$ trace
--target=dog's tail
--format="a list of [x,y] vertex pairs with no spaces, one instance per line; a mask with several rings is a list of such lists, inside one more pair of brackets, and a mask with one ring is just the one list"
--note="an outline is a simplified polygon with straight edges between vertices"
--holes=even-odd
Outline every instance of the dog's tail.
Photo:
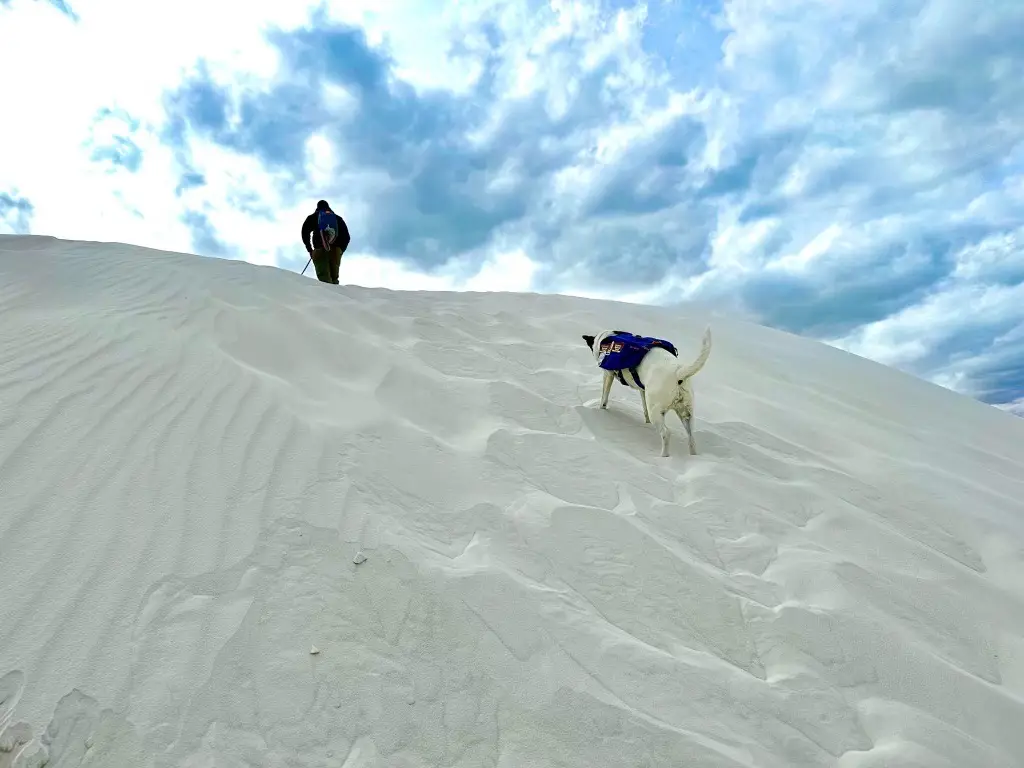
[[697,358],[691,363],[685,366],[681,366],[678,372],[678,377],[680,385],[686,379],[695,375],[703,368],[709,357],[711,350],[711,330],[709,325],[705,330],[702,341],[702,346]]

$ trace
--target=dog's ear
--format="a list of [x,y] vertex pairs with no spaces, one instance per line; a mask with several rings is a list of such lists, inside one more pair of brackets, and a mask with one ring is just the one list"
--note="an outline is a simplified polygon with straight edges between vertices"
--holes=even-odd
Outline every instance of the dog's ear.
[[591,350],[593,350],[594,340],[595,342],[595,337],[591,335],[583,335],[582,337],[587,343]]

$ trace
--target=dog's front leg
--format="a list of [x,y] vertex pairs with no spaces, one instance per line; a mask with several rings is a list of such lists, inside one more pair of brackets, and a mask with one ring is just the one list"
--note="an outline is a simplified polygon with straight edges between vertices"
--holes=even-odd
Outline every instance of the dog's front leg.
[[614,380],[614,374],[605,370],[603,381],[601,402],[600,407],[606,410],[611,388]]
[[645,419],[645,424],[650,424],[651,420],[649,414],[647,399],[645,390],[641,390],[641,397]]

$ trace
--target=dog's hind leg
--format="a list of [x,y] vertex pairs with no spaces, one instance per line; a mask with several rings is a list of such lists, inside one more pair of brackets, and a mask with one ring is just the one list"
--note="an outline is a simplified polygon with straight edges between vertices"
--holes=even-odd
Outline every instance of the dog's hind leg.
[[659,433],[662,443],[662,448],[661,457],[669,457],[669,431],[665,421],[665,411],[654,410],[653,418],[653,422]]
[[605,371],[602,386],[602,394],[600,407],[606,410],[611,388],[614,380],[614,374],[610,372]]
[[696,455],[697,451],[695,442],[695,438],[692,429],[692,418],[689,416],[684,416],[679,414],[685,428],[688,438],[690,455]]
[[647,399],[645,390],[641,390],[640,394],[642,402],[645,419],[645,424],[650,424],[651,420],[649,414]]

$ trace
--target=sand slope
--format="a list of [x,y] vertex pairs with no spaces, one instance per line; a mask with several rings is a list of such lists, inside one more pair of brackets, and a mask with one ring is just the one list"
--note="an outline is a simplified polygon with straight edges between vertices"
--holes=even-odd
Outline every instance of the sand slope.
[[708,318],[682,312],[548,296],[402,293],[323,284],[279,270],[116,245],[2,236],[0,247],[0,766],[309,767],[532,766],[738,768],[1014,768],[1024,758],[1024,420],[836,350],[765,329],[712,317],[714,349],[696,387],[698,458],[687,457],[681,424],[671,419],[673,457],[662,460],[635,393],[616,385],[608,412],[596,409],[600,380],[580,335],[615,326],[672,339],[691,360]]

